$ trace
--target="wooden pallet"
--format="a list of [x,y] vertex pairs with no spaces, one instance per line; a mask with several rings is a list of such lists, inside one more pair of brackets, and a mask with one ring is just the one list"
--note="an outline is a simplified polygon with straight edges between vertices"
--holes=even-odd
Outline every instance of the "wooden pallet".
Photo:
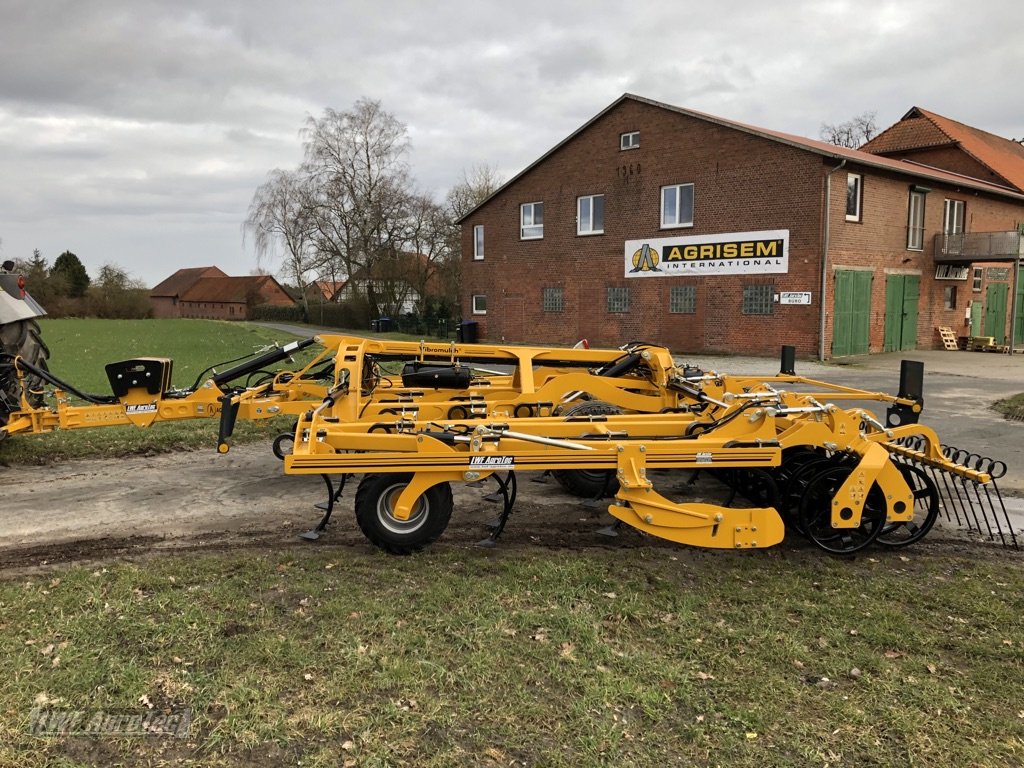
[[957,351],[959,347],[955,332],[950,327],[940,326],[938,329],[942,341],[946,350],[953,351]]

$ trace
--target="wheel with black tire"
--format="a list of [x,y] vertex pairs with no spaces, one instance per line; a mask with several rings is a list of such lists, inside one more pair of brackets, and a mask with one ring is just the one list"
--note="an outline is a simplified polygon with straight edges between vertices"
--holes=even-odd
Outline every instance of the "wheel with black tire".
[[[551,475],[567,492],[578,497],[596,499],[615,495],[620,487],[613,470],[552,470]],[[559,414],[567,419],[595,416],[617,415],[623,413],[620,407],[596,399],[572,404]]]
[[914,502],[914,517],[910,521],[886,523],[878,537],[877,542],[882,545],[893,548],[906,546],[924,538],[934,525],[937,519],[940,507],[939,494],[935,484],[929,476],[918,466],[900,463],[896,465],[912,491]]
[[[49,349],[43,341],[38,323],[34,318],[0,325],[0,352],[20,357],[29,363],[44,371],[48,370]],[[5,360],[0,360],[0,426],[6,424],[10,413],[20,409],[21,386],[11,363]],[[42,406],[44,402],[43,391],[44,381],[36,374],[28,374],[26,380],[28,389],[27,398],[29,405],[36,407]]]
[[[885,497],[877,483],[873,484],[869,490],[864,504],[859,525],[851,528],[837,528],[832,526],[832,507],[836,495],[852,472],[849,466],[838,465],[822,470],[807,483],[799,508],[799,519],[802,530],[809,539],[822,549],[833,554],[850,554],[866,547],[878,537],[884,527],[886,519],[886,504]],[[852,519],[853,509],[845,508],[838,513],[841,519]]]
[[412,474],[383,473],[365,475],[359,484],[355,500],[355,508],[357,523],[368,540],[376,546],[393,554],[406,555],[422,549],[435,541],[442,535],[448,524],[453,510],[453,497],[449,483],[435,484],[417,499],[407,520],[398,519],[394,513],[400,495],[412,479]]

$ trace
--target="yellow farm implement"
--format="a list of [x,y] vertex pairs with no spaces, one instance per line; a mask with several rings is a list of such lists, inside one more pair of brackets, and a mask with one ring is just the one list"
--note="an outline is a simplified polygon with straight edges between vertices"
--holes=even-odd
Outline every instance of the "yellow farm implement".
[[[651,535],[697,547],[769,548],[794,529],[830,553],[851,553],[868,545],[905,546],[925,537],[942,509],[965,525],[1017,544],[994,479],[1006,472],[1004,464],[942,446],[933,430],[918,423],[923,375],[921,364],[905,363],[898,396],[849,388],[794,375],[792,349],[784,349],[781,374],[769,376],[730,376],[677,365],[667,349],[640,343],[602,350],[392,341],[324,335],[263,354],[182,391],[171,387],[171,360],[149,357],[107,365],[113,396],[86,395],[17,357],[6,362],[7,373],[22,382],[22,398],[0,431],[10,435],[131,423],[145,428],[162,420],[220,418],[219,450],[226,453],[235,421],[291,414],[296,427],[273,441],[286,473],[324,476],[328,490],[326,512],[310,539],[325,529],[340,491],[331,478],[362,475],[354,503],[357,522],[370,542],[395,554],[424,548],[442,534],[454,509],[450,484],[495,480],[503,507],[488,541],[494,542],[505,528],[517,494],[516,471],[547,472],[576,495],[611,498],[607,510],[618,520]],[[711,473],[733,490],[728,502],[720,504],[666,497],[655,488],[655,479],[678,469]],[[311,362],[296,370],[266,371],[296,351],[316,344],[321,348]],[[54,408],[34,406],[40,395],[26,383],[40,379],[56,387]],[[888,408],[885,424],[864,406],[839,407],[841,401],[876,402]],[[737,495],[750,506],[732,506]],[[72,405],[69,393],[87,404]]]

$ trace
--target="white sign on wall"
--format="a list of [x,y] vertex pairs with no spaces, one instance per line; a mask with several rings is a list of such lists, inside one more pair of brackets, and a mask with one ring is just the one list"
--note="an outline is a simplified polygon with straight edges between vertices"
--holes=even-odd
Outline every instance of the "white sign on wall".
[[789,229],[694,236],[679,236],[625,241],[624,264],[626,277],[650,277],[784,273],[788,272],[788,251]]
[[779,297],[779,303],[785,305],[811,305],[811,292],[780,292]]

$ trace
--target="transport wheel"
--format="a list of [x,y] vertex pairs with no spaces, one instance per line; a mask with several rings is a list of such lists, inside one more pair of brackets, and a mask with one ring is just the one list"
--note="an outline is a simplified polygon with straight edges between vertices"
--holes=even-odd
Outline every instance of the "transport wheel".
[[453,510],[453,500],[450,484],[444,483],[432,486],[416,501],[408,520],[401,520],[393,515],[399,497],[412,478],[412,474],[381,473],[365,475],[359,484],[355,500],[355,508],[357,523],[368,540],[378,547],[394,554],[405,555],[422,549],[439,538],[446,528]]
[[885,523],[877,540],[879,544],[892,548],[906,546],[922,539],[932,528],[938,517],[940,505],[938,491],[932,479],[920,468],[914,465],[898,463],[897,467],[912,490],[914,499],[914,518],[906,522]]
[[[43,341],[38,323],[33,318],[12,323],[0,325],[0,352],[20,356],[30,363],[43,370],[48,370],[47,361],[49,354],[49,349]],[[12,366],[0,362],[0,426],[7,424],[9,413],[20,409],[20,400],[21,388]],[[44,383],[38,376],[28,375],[27,382],[29,389],[28,400],[30,405],[34,407],[42,406],[44,402],[42,391]]]
[[[554,470],[550,473],[566,491],[575,496],[586,498],[601,498],[615,495],[620,487],[613,470]],[[560,415],[567,419],[575,417],[617,415],[623,413],[620,408],[604,401],[590,400],[570,405]]]
[[808,483],[800,503],[799,518],[802,529],[807,537],[823,550],[835,554],[849,554],[864,548],[877,538],[885,525],[886,509],[884,496],[877,484],[873,484],[866,498],[859,527],[853,528],[832,528],[832,499],[852,472],[849,466],[832,466],[817,473]]

